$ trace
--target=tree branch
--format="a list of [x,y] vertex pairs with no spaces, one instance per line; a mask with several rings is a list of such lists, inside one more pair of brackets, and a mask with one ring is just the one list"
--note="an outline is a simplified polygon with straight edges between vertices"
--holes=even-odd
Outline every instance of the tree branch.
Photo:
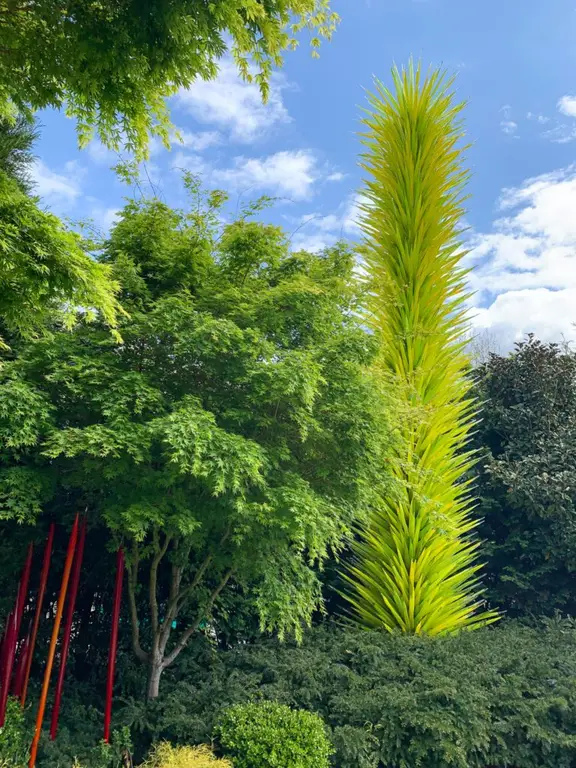
[[164,544],[160,547],[159,534],[158,529],[153,529],[153,539],[155,554],[150,567],[149,590],[149,598],[153,641],[153,645],[156,646],[158,638],[159,617],[157,593],[157,574],[159,565],[167,551],[172,537],[166,533]]
[[[210,565],[214,557],[214,552],[210,552],[200,566],[193,580],[189,586],[184,589],[178,597],[177,613],[179,613],[188,598],[201,581],[206,571]],[[218,545],[220,549],[229,537],[231,533],[231,525],[228,525]]]
[[220,594],[233,574],[233,569],[231,568],[226,573],[219,584],[212,593],[203,611],[198,616],[194,623],[183,633],[177,644],[170,654],[165,658],[162,664],[162,668],[165,669],[172,664],[177,657],[187,644],[189,640],[198,628],[202,620],[211,609]]
[[[172,629],[172,623],[177,617],[189,597],[199,585],[212,562],[215,554],[211,552],[206,557],[198,569],[192,581],[185,589],[181,591],[181,585],[183,574],[183,568],[178,566],[173,565],[169,599],[163,626],[159,633],[158,646],[159,655],[163,657],[167,646]],[[228,525],[218,545],[220,549],[229,537],[231,533],[231,525]]]
[[178,613],[178,600],[183,572],[182,566],[173,565],[171,578],[169,599],[163,626],[159,638],[159,651],[161,658],[164,654],[165,650],[171,631],[172,622],[176,617]]
[[127,568],[128,574],[128,588],[131,628],[132,642],[133,651],[138,659],[143,663],[147,663],[149,659],[149,654],[142,649],[140,642],[140,633],[136,599],[136,587],[138,579],[139,555],[138,543],[134,540],[132,548],[132,562],[129,568]]
[[171,586],[171,597],[168,605],[165,623],[160,635],[159,642],[159,646],[160,654],[163,655],[171,632],[171,623],[178,615],[190,594],[193,592],[200,582],[213,559],[213,555],[209,554],[199,568],[191,584],[184,590],[180,593],[180,586],[182,574],[182,569],[180,569],[179,578],[177,588],[174,582],[174,571]]
[[213,559],[213,555],[211,552],[201,565],[195,575],[193,580],[178,596],[176,608],[176,613],[179,613],[191,593],[196,589]]

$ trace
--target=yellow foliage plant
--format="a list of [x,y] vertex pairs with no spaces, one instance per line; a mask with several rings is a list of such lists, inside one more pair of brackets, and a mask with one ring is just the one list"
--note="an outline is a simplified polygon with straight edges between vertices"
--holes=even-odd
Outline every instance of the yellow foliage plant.
[[368,283],[367,321],[382,341],[378,370],[397,392],[397,408],[392,420],[398,440],[390,464],[395,481],[361,532],[356,549],[356,558],[347,575],[352,611],[363,626],[395,632],[437,635],[475,628],[497,620],[497,614],[485,610],[479,578],[478,543],[474,537],[473,503],[466,477],[475,460],[468,443],[477,408],[470,394],[469,363],[465,351],[466,306],[466,270],[461,263],[465,253],[461,243],[464,186],[469,176],[461,165],[463,132],[460,115],[463,105],[454,102],[453,79],[435,70],[426,75],[411,62],[407,69],[394,69],[392,92],[377,81],[364,122],[362,166],[368,175],[360,215],[365,238],[362,249]]
[[193,746],[174,746],[166,742],[157,745],[142,768],[232,768],[232,763],[225,759],[219,759],[215,757],[211,749],[207,745]]

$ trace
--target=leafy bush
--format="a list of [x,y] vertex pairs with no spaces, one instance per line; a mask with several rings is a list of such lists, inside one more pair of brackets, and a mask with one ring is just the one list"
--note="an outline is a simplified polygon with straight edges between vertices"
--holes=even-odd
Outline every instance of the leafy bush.
[[531,337],[525,342],[517,344],[514,352],[504,357],[494,355],[476,371],[476,393],[483,406],[475,439],[482,456],[475,488],[479,501],[478,516],[483,520],[478,534],[487,541],[481,550],[487,564],[484,580],[489,600],[512,616],[553,615],[555,610],[576,615],[576,528],[574,524],[576,509],[576,352],[553,344],[544,344]]
[[140,728],[138,739],[170,740],[176,743],[208,742],[223,709],[259,698],[317,712],[331,729],[335,753],[332,764],[338,768],[571,768],[576,764],[576,623],[551,621],[537,629],[505,621],[501,626],[446,638],[389,637],[377,632],[320,628],[307,633],[301,646],[266,641],[227,652],[217,652],[206,643],[195,644],[185,655],[177,669],[166,679],[165,690],[158,701],[147,707],[134,702],[119,715]]
[[9,699],[7,706],[6,717],[4,726],[0,730],[0,768],[21,768],[27,764],[28,751],[31,739],[29,738],[25,723],[24,715],[20,706],[16,699]]
[[73,691],[64,701],[66,708],[62,710],[57,738],[52,742],[44,731],[40,744],[38,765],[44,768],[116,768],[124,764],[123,760],[124,754],[132,749],[130,734],[128,729],[114,730],[109,745],[102,740],[102,717],[100,713],[81,706]]
[[227,759],[217,759],[210,748],[205,745],[191,747],[187,746],[179,747],[175,747],[168,743],[164,742],[156,746],[153,750],[149,758],[145,763],[143,768],[232,768],[232,764]]
[[291,710],[288,706],[272,702],[263,702],[237,705],[226,710],[222,716],[217,731],[223,751],[232,757],[236,768],[328,768],[332,749],[326,734],[324,724],[319,716],[311,712]]
[[[267,700],[318,713],[330,729],[335,752],[331,764],[337,768],[570,768],[576,765],[576,622],[551,620],[535,628],[508,621],[495,628],[443,638],[386,637],[382,633],[321,627],[307,633],[301,646],[270,641],[240,645],[231,651],[221,652],[206,638],[194,642],[174,667],[167,670],[161,697],[147,705],[143,699],[144,675],[141,686],[136,686],[136,670],[129,655],[119,656],[119,689],[114,711],[114,723],[129,725],[134,740],[136,762],[143,760],[153,742],[169,741],[180,745],[209,743],[223,710],[240,703]],[[101,686],[81,684],[69,679],[56,742],[43,741],[39,764],[43,768],[69,768],[77,754],[85,768],[101,768],[90,760],[91,749],[102,735]]]

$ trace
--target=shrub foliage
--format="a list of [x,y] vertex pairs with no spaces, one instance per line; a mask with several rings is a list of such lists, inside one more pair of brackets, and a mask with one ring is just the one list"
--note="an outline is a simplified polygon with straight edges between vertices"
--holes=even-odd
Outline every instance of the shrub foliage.
[[476,390],[482,402],[482,418],[476,435],[477,445],[483,456],[475,486],[481,501],[478,512],[483,519],[481,532],[486,541],[484,551],[487,561],[487,585],[492,602],[514,616],[552,614],[556,609],[574,615],[576,611],[576,529],[574,525],[576,505],[576,356],[573,351],[531,338],[518,345],[510,356],[493,355],[476,372]]
[[180,747],[175,747],[167,742],[163,742],[154,748],[148,760],[144,763],[143,768],[232,768],[232,764],[227,759],[217,759],[210,748],[205,745],[190,747],[186,746]]
[[384,635],[378,632],[319,628],[307,633],[301,646],[268,642],[217,654],[206,644],[197,644],[184,656],[177,675],[168,673],[162,698],[148,707],[132,701],[122,716],[140,730],[140,738],[167,739],[176,743],[208,742],[223,708],[261,698],[318,713],[330,729],[335,751],[331,765],[341,768],[570,768],[576,759],[576,627],[572,623],[553,620],[536,629],[510,622],[453,637],[431,638]]
[[219,737],[224,751],[232,757],[236,768],[328,768],[331,746],[326,734],[324,724],[319,716],[311,712],[291,710],[288,706],[272,702],[261,702],[236,705],[225,711],[218,728]]
[[0,730],[0,768],[22,768],[27,762],[27,754],[30,741],[27,730],[23,713],[17,700],[9,698],[7,705],[6,717],[4,725]]

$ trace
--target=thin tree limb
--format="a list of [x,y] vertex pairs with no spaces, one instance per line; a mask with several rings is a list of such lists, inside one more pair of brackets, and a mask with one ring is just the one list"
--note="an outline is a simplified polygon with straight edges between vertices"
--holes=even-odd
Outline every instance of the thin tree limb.
[[130,565],[127,569],[128,573],[128,590],[130,614],[132,642],[132,647],[136,656],[141,662],[146,663],[149,661],[149,654],[143,650],[140,641],[140,633],[136,599],[136,587],[138,579],[139,555],[138,543],[134,540],[132,548],[132,561]]
[[178,599],[183,572],[183,568],[173,564],[170,586],[169,600],[163,626],[160,632],[159,643],[158,642],[160,656],[163,656],[170,636],[172,621],[176,618],[178,611]]
[[[212,551],[207,556],[196,573],[192,582],[179,594],[176,612],[176,616],[179,613],[190,595],[197,587],[203,578],[206,571],[211,564],[214,557],[214,552]],[[229,537],[231,533],[231,525],[228,525],[218,545],[218,549],[222,547]]]
[[177,657],[187,644],[191,637],[195,633],[203,619],[213,606],[218,597],[227,584],[233,573],[233,569],[231,567],[226,573],[218,585],[212,593],[203,611],[198,616],[192,625],[186,630],[185,630],[177,644],[170,654],[165,658],[162,664],[162,668],[165,669],[172,664]]
[[203,562],[196,573],[192,582],[179,594],[176,608],[178,614],[190,595],[197,587],[201,581],[206,571],[210,565],[213,559],[213,553],[210,553]]
[[155,554],[150,567],[149,588],[149,597],[153,643],[155,648],[158,639],[159,615],[157,593],[157,574],[159,565],[166,553],[172,539],[170,535],[166,534],[164,544],[160,546],[160,539],[158,529],[155,528],[153,532],[153,539]]

